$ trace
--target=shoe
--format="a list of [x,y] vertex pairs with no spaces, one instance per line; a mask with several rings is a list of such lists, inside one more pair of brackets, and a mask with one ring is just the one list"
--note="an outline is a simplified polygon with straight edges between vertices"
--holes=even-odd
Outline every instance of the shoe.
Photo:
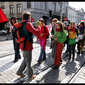
[[8,40],[7,38],[6,40]]
[[35,78],[36,78],[36,75],[33,75],[32,79],[28,80],[31,81]]
[[40,63],[42,61],[39,60],[36,62]]
[[12,62],[16,62],[20,59],[17,59]]
[[53,68],[54,69],[56,69],[60,66],[57,65],[56,64]]
[[17,74],[17,73],[15,74],[22,77],[26,77],[25,76],[24,74]]
[[46,58],[42,58],[42,60],[46,60]]

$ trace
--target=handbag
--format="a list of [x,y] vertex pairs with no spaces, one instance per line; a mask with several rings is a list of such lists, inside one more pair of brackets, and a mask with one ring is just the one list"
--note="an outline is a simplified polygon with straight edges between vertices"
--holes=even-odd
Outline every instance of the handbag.
[[51,41],[50,49],[54,47],[56,45],[56,41],[52,40],[54,41]]

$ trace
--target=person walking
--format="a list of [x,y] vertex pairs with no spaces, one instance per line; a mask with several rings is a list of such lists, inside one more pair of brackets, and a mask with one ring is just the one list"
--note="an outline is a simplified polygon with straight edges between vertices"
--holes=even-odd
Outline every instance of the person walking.
[[24,45],[25,42],[21,43],[20,44],[20,48],[23,52],[23,56],[24,58],[16,74],[19,76],[24,77],[25,75],[24,76],[23,72],[27,66],[28,78],[29,82],[30,81],[36,77],[36,75],[33,75],[33,70],[31,66],[32,55],[33,45],[33,40],[32,33],[36,35],[37,37],[39,35],[40,31],[40,26],[38,25],[35,30],[35,28],[34,28],[31,22],[31,13],[26,11],[24,13],[23,11],[22,18],[22,22],[27,22],[23,28],[23,30],[26,30],[23,32],[25,36],[27,36],[26,33],[29,32],[30,34],[27,38],[26,42],[24,51],[23,49]]
[[11,22],[12,27],[10,28],[12,28],[10,32],[12,32],[13,39],[13,43],[15,54],[15,58],[13,62],[17,62],[20,58],[21,60],[21,56],[19,50],[19,46],[20,44],[16,42],[17,37],[17,33],[13,31],[13,27],[16,22],[17,24],[17,20],[16,17],[12,17],[10,22]]
[[10,28],[11,27],[7,26],[7,36],[6,40],[8,40],[8,36],[12,37],[10,38],[12,39],[13,38],[10,33]]
[[66,39],[66,35],[64,31],[64,26],[62,22],[58,21],[56,23],[56,31],[55,31],[53,36],[51,37],[56,41],[57,47],[56,52],[56,56],[54,62],[56,65],[52,68],[55,69],[59,67],[61,60],[62,62],[62,57],[61,57],[64,44],[64,43]]
[[[56,51],[57,45],[55,40],[51,38],[51,42],[50,49],[52,49],[52,58],[55,58],[56,54]],[[56,28],[56,22],[58,21],[55,17],[52,21],[53,24],[51,32],[51,36],[54,35],[54,32]]]
[[75,22],[71,22],[71,26],[70,24],[71,28],[70,27],[68,35],[69,37],[69,43],[68,41],[69,49],[69,58],[68,58],[70,61],[71,57],[71,52],[72,50],[73,58],[72,57],[73,61],[75,56],[75,51],[76,41],[75,40],[78,35],[78,31],[75,27]]
[[41,50],[39,58],[37,62],[40,63],[42,61],[40,60],[45,60],[46,58],[46,52],[45,51],[46,47],[46,43],[47,35],[49,35],[49,33],[48,29],[44,24],[44,19],[41,18],[39,19],[40,23],[41,30],[39,36],[36,38],[41,40],[40,41]]
[[[78,48],[77,46],[78,50],[77,54],[80,54],[80,51],[83,55],[83,51],[84,41],[84,36],[82,39],[78,41]],[[84,26],[85,28],[84,23],[85,22],[81,22],[79,28],[79,34],[77,35],[83,35],[84,33],[84,28],[85,30]]]

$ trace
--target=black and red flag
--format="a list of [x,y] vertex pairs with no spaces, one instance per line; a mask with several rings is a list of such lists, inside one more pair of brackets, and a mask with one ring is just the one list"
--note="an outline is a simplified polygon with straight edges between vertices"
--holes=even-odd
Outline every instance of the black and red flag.
[[3,29],[4,25],[8,22],[10,21],[8,19],[2,10],[0,6],[0,30]]

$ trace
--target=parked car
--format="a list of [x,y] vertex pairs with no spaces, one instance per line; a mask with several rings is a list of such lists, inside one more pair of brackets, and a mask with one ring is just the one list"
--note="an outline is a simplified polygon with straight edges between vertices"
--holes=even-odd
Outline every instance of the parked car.
[[2,35],[6,35],[7,33],[7,28],[4,27],[1,31],[0,29],[0,34]]

